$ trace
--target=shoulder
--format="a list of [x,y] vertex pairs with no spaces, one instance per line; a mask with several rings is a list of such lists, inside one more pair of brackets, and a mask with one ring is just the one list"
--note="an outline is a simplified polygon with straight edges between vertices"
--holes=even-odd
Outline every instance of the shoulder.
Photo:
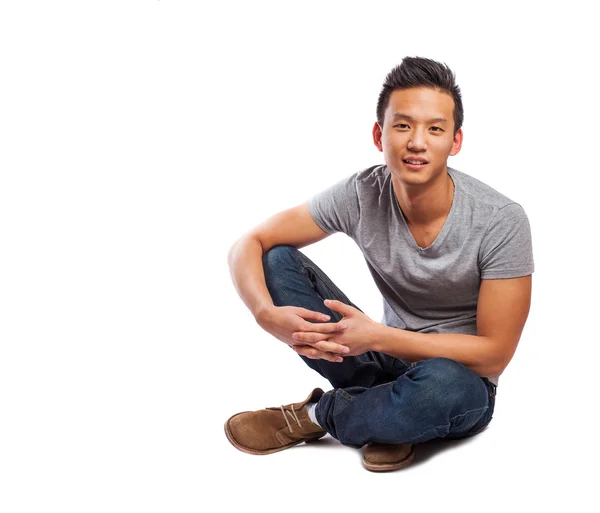
[[516,202],[489,185],[471,175],[448,166],[448,172],[454,180],[456,185],[472,203],[482,206],[486,205],[495,210]]
[[519,203],[480,180],[468,174],[455,169],[448,167],[449,173],[455,182],[456,187],[460,189],[464,202],[464,208],[469,211],[473,217],[481,219],[485,225],[489,226],[495,222],[506,220],[521,220],[527,218],[524,208]]
[[375,184],[382,183],[389,179],[390,174],[386,165],[382,164],[369,166],[353,174],[358,186],[372,186]]
[[385,164],[378,164],[363,169],[353,175],[353,181],[356,188],[357,195],[363,202],[380,201],[382,194],[385,194],[391,187],[391,173]]

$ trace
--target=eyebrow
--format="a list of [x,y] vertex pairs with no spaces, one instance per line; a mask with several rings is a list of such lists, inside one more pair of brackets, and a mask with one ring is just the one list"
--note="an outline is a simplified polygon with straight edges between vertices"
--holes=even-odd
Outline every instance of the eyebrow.
[[[393,120],[395,121],[399,119],[406,119],[410,121],[416,121],[412,117],[406,114],[402,113],[395,113],[393,116]],[[433,118],[427,121],[430,122],[438,122],[447,123],[448,121],[447,119],[442,117],[437,117],[439,118]]]

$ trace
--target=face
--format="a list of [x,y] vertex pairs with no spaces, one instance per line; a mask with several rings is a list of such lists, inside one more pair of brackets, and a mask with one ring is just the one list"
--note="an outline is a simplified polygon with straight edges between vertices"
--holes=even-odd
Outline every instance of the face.
[[[374,142],[378,149],[383,152],[386,164],[395,179],[407,185],[423,185],[434,181],[447,173],[447,156],[458,154],[462,143],[462,129],[454,136],[454,120],[453,116],[454,100],[450,94],[425,87],[418,87],[393,91],[385,114],[383,128],[376,122],[373,131]],[[424,164],[415,165],[405,162],[412,159],[424,161]]]

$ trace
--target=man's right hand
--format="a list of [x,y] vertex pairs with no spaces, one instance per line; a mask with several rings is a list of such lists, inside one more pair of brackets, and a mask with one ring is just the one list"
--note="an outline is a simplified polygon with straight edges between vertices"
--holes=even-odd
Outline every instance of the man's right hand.
[[[309,310],[301,307],[287,306],[273,306],[263,311],[256,316],[256,322],[266,331],[283,342],[291,346],[310,346],[316,349],[315,355],[309,358],[318,359],[323,359],[334,362],[339,358],[343,356],[343,350],[347,347],[342,345],[324,340],[318,342],[310,343],[304,341],[300,342],[292,338],[292,333],[300,331],[311,331],[311,321],[325,323],[330,317],[324,317],[322,313]],[[338,323],[328,323],[332,334],[337,332],[342,331]]]

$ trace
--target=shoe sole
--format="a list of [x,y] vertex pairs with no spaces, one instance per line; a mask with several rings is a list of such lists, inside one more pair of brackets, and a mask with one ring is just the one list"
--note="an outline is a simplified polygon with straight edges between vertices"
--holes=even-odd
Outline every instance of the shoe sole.
[[241,412],[228,419],[224,425],[224,428],[227,438],[232,445],[239,450],[246,453],[256,455],[265,455],[281,451],[293,447],[302,443],[315,441],[323,437],[327,433],[314,437],[301,439],[293,443],[281,447],[264,450],[257,450],[245,446],[236,441],[229,427],[230,421],[238,415],[248,412]]
[[406,458],[400,461],[392,463],[374,463],[368,462],[363,456],[363,464],[367,470],[378,472],[397,470],[401,469],[411,464],[415,456],[414,445]]

